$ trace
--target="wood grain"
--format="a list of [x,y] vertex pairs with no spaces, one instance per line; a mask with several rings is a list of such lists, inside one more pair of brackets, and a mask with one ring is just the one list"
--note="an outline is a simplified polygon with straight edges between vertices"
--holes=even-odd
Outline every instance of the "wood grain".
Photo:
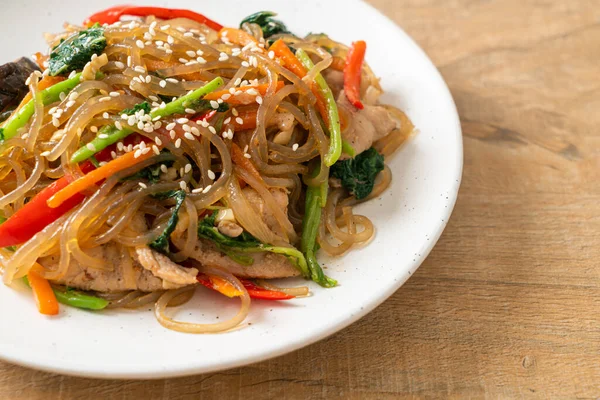
[[64,377],[0,363],[0,399],[105,398],[115,399],[256,398],[319,398],[380,399],[404,397],[431,398],[596,398],[600,396],[600,285],[599,206],[600,138],[596,131],[600,123],[600,3],[593,0],[554,1],[550,0],[370,0],[372,4],[394,19],[426,50],[447,80],[460,112],[465,142],[465,167],[463,184],[454,215],[435,250],[408,283],[372,314],[337,335],[302,350],[262,363],[215,374],[160,381],[105,381]]

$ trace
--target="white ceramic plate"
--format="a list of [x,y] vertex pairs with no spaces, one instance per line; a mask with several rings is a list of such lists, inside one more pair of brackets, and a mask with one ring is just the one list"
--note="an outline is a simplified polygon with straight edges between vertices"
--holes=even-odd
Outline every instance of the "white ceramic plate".
[[[438,72],[424,53],[403,31],[367,4],[357,1],[298,0],[294,1],[267,0],[263,1],[231,0],[225,2],[180,0],[148,1],[144,3],[194,9],[226,25],[237,25],[242,18],[258,10],[275,10],[292,31],[302,35],[311,32],[327,32],[331,37],[346,43],[361,39],[368,42],[367,58],[387,91],[382,101],[395,104],[406,111],[420,132],[390,162],[394,177],[392,187],[382,197],[360,207],[357,211],[371,218],[377,228],[376,238],[367,246],[339,259],[320,258],[327,266],[326,272],[340,282],[340,287],[325,290],[311,283],[312,297],[279,303],[254,301],[244,329],[218,335],[191,335],[170,331],[160,326],[150,310],[92,313],[62,306],[59,317],[47,318],[37,313],[31,294],[24,288],[11,289],[0,285],[0,311],[2,318],[0,333],[0,358],[11,362],[58,373],[105,378],[159,378],[202,373],[244,365],[280,355],[313,343],[340,330],[367,314],[397,290],[418,267],[431,250],[446,225],[457,196],[462,170],[462,144],[459,120],[451,95]],[[6,2],[0,15],[0,31],[4,37],[0,62],[4,62],[45,49],[41,33],[60,31],[64,20],[78,23],[99,8],[132,1],[115,0],[100,2],[88,2],[77,0],[22,0]],[[231,316],[237,309],[238,303],[208,290],[199,290],[194,300],[177,314],[194,321],[214,321]],[[396,314],[387,318],[403,318]]]

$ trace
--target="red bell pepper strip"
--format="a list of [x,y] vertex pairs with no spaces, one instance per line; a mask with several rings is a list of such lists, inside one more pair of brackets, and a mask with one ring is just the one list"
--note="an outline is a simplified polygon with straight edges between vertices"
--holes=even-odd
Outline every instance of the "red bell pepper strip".
[[[279,291],[268,290],[256,285],[254,282],[246,279],[240,279],[240,281],[247,291],[251,298],[255,299],[272,300],[287,300],[295,298],[295,297]],[[240,296],[233,292],[239,292],[234,288],[229,289],[221,287],[219,288],[213,283],[208,275],[201,273],[197,276],[197,281],[206,287],[220,292],[230,297]]]
[[214,30],[219,31],[223,28],[223,26],[199,13],[184,9],[175,9],[159,7],[140,7],[129,5],[116,6],[94,14],[89,17],[84,21],[84,25],[88,25],[96,23],[105,24],[103,23],[112,24],[120,20],[122,16],[126,15],[143,17],[153,15],[158,18],[167,20],[177,18],[186,18],[205,25]]
[[362,41],[358,41],[353,43],[347,55],[345,68],[344,69],[344,88],[345,94],[352,105],[359,109],[363,109],[364,106],[360,100],[360,94],[362,71],[362,66],[364,61],[366,50],[366,42]]
[[[0,248],[22,244],[30,239],[36,234],[55,221],[70,210],[82,202],[86,196],[80,193],[70,198],[66,201],[56,208],[50,208],[47,204],[47,200],[71,183],[72,177],[64,177],[57,180],[41,191],[37,195],[3,223],[0,226]],[[111,160],[110,152],[114,150],[114,145],[96,154],[96,158],[99,162]],[[80,165],[82,172],[87,174],[96,168],[89,160]]]

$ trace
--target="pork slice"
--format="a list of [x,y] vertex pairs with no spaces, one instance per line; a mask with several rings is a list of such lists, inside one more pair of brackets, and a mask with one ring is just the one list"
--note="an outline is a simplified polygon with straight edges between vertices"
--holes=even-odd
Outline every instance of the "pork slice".
[[226,270],[238,277],[245,278],[273,279],[297,276],[301,274],[286,257],[282,255],[265,252],[257,253],[247,253],[243,254],[254,258],[253,264],[248,266],[239,264],[221,252],[211,241],[203,239],[199,239],[191,257],[204,266],[221,268]]
[[[243,194],[252,207],[261,215],[261,217],[268,227],[276,232],[280,232],[281,230],[277,221],[273,214],[267,208],[263,199],[259,194],[259,193],[249,186],[242,189]],[[286,191],[278,188],[271,188],[270,192],[273,196],[275,201],[280,208],[287,214],[287,208],[289,203],[289,199]]]
[[397,123],[392,118],[389,112],[383,106],[364,105],[364,109],[360,110],[356,109],[348,100],[344,92],[345,91],[341,91],[338,97],[337,102],[338,107],[344,109],[348,115],[352,115],[348,126],[342,133],[342,138],[349,142],[358,154],[372,147],[373,143],[389,134],[393,130],[397,128]]
[[151,272],[154,276],[163,280],[163,287],[166,289],[176,288],[197,283],[198,270],[194,268],[189,268],[183,267],[175,263],[165,256],[144,246],[136,248],[137,258],[140,264],[147,270]]
[[[83,290],[91,290],[99,292],[119,292],[133,290],[148,292],[166,289],[175,289],[196,283],[197,270],[181,267],[173,263],[166,257],[154,252],[147,248],[139,249],[134,258],[128,252],[122,253],[113,241],[107,244],[86,251],[90,256],[105,260],[107,266],[112,266],[112,270],[102,270],[81,265],[75,258],[71,258],[67,273],[62,277],[52,282]],[[59,255],[40,258],[39,263],[48,268],[56,268],[59,262]]]

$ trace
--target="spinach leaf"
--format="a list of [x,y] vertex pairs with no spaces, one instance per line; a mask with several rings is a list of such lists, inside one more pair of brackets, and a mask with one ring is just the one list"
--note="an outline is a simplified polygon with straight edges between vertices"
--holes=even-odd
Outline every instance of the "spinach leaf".
[[51,76],[67,74],[75,70],[82,70],[86,64],[94,54],[98,55],[102,53],[107,45],[107,41],[104,35],[104,30],[98,23],[91,27],[92,28],[75,33],[64,40],[52,50],[49,60],[49,68]]
[[185,201],[186,196],[186,192],[182,190],[170,191],[163,194],[161,199],[174,198],[177,204],[173,208],[172,214],[163,233],[159,237],[149,244],[149,247],[163,254],[169,254],[170,250],[169,243],[170,236],[174,231],[179,220],[178,214]]
[[221,246],[224,246],[238,248],[243,248],[256,247],[261,245],[261,243],[251,235],[245,231],[239,236],[234,238],[222,234],[215,225],[218,211],[214,211],[211,215],[202,219],[198,225],[198,236],[212,241]]
[[136,104],[133,108],[129,109],[125,109],[120,113],[123,114],[132,115],[141,110],[144,110],[145,114],[150,114],[151,110],[151,108],[150,104],[146,101],[144,101],[144,102]]
[[374,148],[370,148],[352,159],[338,161],[330,168],[330,176],[340,179],[343,186],[359,200],[368,196],[373,190],[375,178],[384,168],[384,157],[380,154]]
[[277,15],[276,13],[268,11],[260,11],[249,16],[243,19],[240,25],[240,27],[245,23],[252,23],[256,24],[260,26],[263,32],[263,37],[267,39],[272,36],[278,34],[291,34],[291,33],[283,22],[272,17]]

